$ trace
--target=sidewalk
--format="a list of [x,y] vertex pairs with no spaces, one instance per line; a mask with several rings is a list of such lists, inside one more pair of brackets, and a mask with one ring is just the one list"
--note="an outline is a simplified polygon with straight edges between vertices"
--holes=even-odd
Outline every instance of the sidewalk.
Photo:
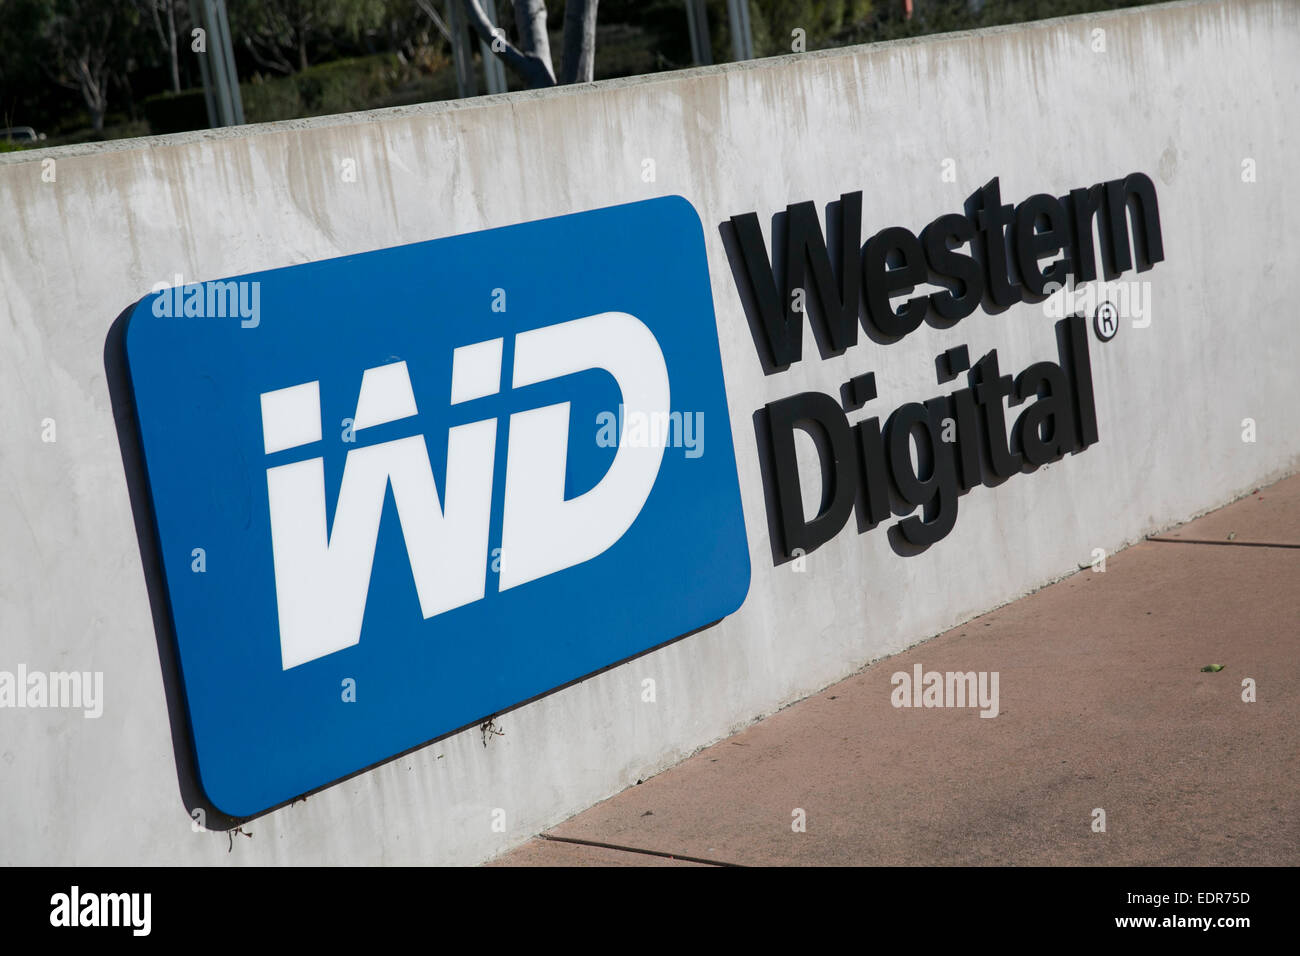
[[[493,861],[493,865],[859,865],[1041,864],[1046,865],[1295,865],[1300,863],[1300,474],[1108,558],[1105,574],[1086,570],[876,664],[617,795]],[[890,676],[919,664],[925,671],[998,672],[998,716],[982,720],[976,708],[894,708]],[[1245,678],[1256,681],[1256,703],[1242,701]],[[795,808],[804,810],[807,832],[792,832]],[[1093,832],[1095,808],[1104,809],[1106,832]]]

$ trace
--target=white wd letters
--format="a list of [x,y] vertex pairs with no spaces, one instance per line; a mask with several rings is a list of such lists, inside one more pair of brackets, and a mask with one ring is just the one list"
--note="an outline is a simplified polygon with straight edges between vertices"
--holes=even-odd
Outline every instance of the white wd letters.
[[[413,436],[353,450],[347,455],[331,533],[326,528],[324,461],[319,457],[267,469],[267,477],[283,668],[290,668],[358,643],[386,488],[391,485],[423,616],[427,618],[483,597],[495,445],[496,421],[488,420],[449,429],[446,503],[441,505],[423,436]],[[364,372],[353,432],[417,414],[405,361]],[[314,403],[294,405],[297,414],[313,416],[319,441],[319,391],[312,382]],[[269,435],[267,411],[280,392],[262,394],[264,434]]]
[[[594,488],[570,500],[564,500],[569,422],[568,402],[516,413],[511,416],[500,574],[502,591],[586,561],[604,552],[630,528],[648,497],[661,463],[664,447],[631,447],[626,441],[626,418],[614,460],[605,476]],[[669,412],[669,381],[662,353],[649,328],[631,315],[610,312],[523,333],[516,337],[513,387],[521,387],[590,369],[605,369],[617,380],[626,409],[648,413]]]
[[[359,643],[386,490],[390,483],[424,619],[485,597],[497,420],[489,419],[450,428],[444,497],[439,497],[423,434],[354,449],[347,454],[332,529],[327,527],[322,456],[266,469],[283,669],[292,668]],[[592,559],[613,545],[635,521],[657,477],[664,447],[632,447],[621,441],[608,472],[592,490],[564,501],[569,410],[568,402],[511,414],[499,583],[504,590]],[[615,377],[626,408],[649,413],[669,412],[669,382],[662,353],[650,329],[630,314],[609,312],[519,334],[516,338],[512,387],[520,387],[589,369],[603,369]],[[319,382],[310,382],[260,394],[266,454],[321,441]],[[418,414],[405,361],[364,370],[355,416],[354,433]],[[499,389],[502,339],[455,349],[450,404],[494,394]]]

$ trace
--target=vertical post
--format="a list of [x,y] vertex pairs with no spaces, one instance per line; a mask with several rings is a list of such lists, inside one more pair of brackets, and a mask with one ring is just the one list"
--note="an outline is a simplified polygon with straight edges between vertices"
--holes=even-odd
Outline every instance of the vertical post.
[[206,33],[207,53],[201,55],[200,67],[205,87],[205,99],[209,108],[209,121],[215,127],[241,125],[245,122],[235,66],[224,0],[200,0],[198,11],[202,26]]
[[214,0],[216,17],[220,32],[220,47],[221,55],[226,65],[226,76],[229,87],[229,96],[232,108],[228,125],[245,125],[245,119],[242,104],[242,100],[233,53],[233,44],[229,26],[225,0]]
[[213,77],[208,63],[209,49],[203,12],[200,4],[200,9],[195,11],[195,17],[205,32],[205,44],[204,51],[198,54],[200,72],[204,95],[208,124],[209,128],[216,128],[220,126],[220,117],[214,93]]
[[220,49],[220,37],[215,27],[214,0],[199,0],[203,27],[206,32],[208,64],[212,83],[212,90],[216,108],[216,126],[220,127],[230,125],[228,119],[234,110],[229,101],[229,90],[225,77],[225,61]]
[[[485,83],[488,93],[507,93],[507,86],[504,66],[499,56],[494,53],[490,43],[485,42],[480,39],[480,50],[484,67]],[[482,0],[482,5],[487,18],[494,28],[499,26],[495,0]]]
[[705,0],[685,0],[688,25],[693,62],[698,65],[712,65],[710,39],[705,4]]
[[748,0],[728,0],[728,11],[734,58],[738,61],[754,58],[752,35],[750,23]]
[[447,7],[448,15],[447,19],[456,71],[458,96],[464,98],[478,95],[478,85],[472,61],[472,53],[467,32],[468,26],[461,0],[448,0]]

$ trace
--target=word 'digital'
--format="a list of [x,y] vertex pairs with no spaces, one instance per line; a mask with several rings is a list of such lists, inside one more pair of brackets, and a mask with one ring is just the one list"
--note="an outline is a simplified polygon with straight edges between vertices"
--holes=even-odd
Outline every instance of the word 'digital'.
[[[825,356],[841,354],[858,342],[859,322],[878,340],[897,341],[927,321],[946,329],[979,308],[998,312],[1027,299],[1047,297],[1071,280],[1092,281],[1100,268],[1110,278],[1134,267],[1143,270],[1164,259],[1156,190],[1149,176],[1134,172],[1124,178],[1072,190],[1061,198],[1039,193],[1014,206],[1003,204],[996,176],[969,198],[966,214],[941,214],[918,234],[898,225],[881,229],[861,245],[862,193],[843,194],[824,234],[813,202],[791,203],[774,227],[773,258],[769,257],[755,212],[731,217],[738,252],[736,273],[762,360],[777,371],[801,360],[805,314]],[[944,538],[954,527],[959,496],[979,483],[991,485],[1097,442],[1098,432],[1085,321],[1077,314],[1055,323],[1059,362],[1037,361],[1014,377],[1001,373],[995,349],[971,365],[966,345],[948,349],[937,363],[941,382],[968,371],[968,384],[949,395],[902,405],[882,425],[879,416],[851,423],[847,414],[877,397],[875,373],[863,372],[844,384],[844,399],[810,390],[765,405],[758,427],[774,489],[768,499],[781,555],[804,554],[837,535],[856,505],[864,531],[897,514],[896,531],[909,546],[923,548]],[[805,515],[793,432],[797,427],[815,435],[821,472],[822,506],[811,519]],[[1035,398],[1009,429],[1004,418],[1004,401],[1011,406]],[[914,295],[927,282],[939,291]]]

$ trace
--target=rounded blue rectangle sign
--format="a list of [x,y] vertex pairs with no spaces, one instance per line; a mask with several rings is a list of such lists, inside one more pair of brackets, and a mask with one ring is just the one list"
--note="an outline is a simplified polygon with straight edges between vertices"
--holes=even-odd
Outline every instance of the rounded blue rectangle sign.
[[144,297],[128,318],[126,352],[200,778],[211,803],[233,817],[252,815],[710,623],[738,609],[749,589],[748,551],[701,223],[686,199],[668,197],[216,281],[179,284]]

